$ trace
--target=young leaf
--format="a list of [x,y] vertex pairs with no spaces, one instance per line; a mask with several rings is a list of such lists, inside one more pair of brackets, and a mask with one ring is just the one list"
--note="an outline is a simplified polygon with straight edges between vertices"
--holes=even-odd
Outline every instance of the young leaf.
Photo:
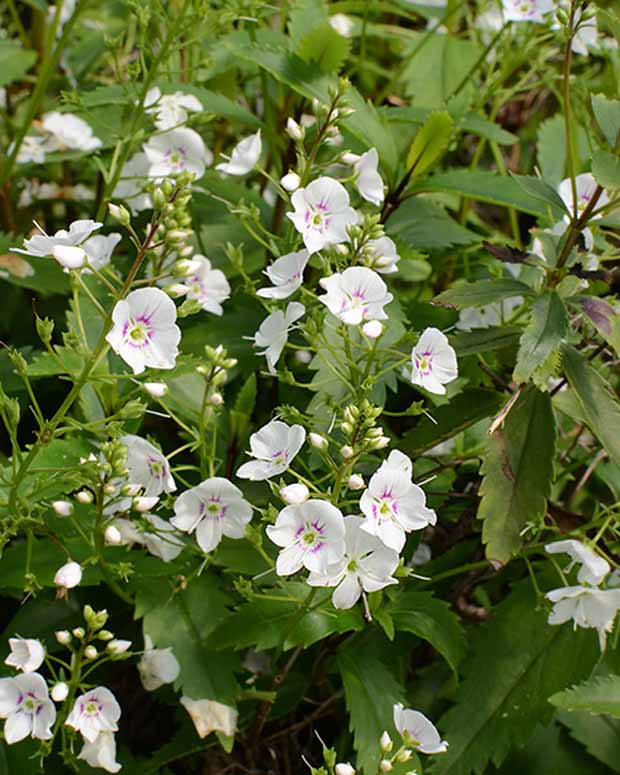
[[449,113],[444,111],[432,113],[417,132],[408,153],[406,163],[407,172],[414,176],[422,176],[431,168],[444,152],[450,142],[454,129],[453,121]]
[[530,196],[547,204],[555,214],[560,213],[563,217],[568,211],[564,202],[555,189],[541,179],[532,176],[516,175],[510,175]]
[[620,188],[620,159],[612,153],[603,150],[599,150],[594,153],[592,157],[592,173],[598,184],[604,188],[611,189],[616,189]]
[[517,296],[533,296],[532,288],[521,282],[510,278],[482,280],[470,283],[460,283],[438,295],[434,301],[439,304],[456,307],[458,309],[482,306],[496,302],[506,298]]
[[569,711],[585,711],[592,714],[605,714],[620,718],[620,676],[615,675],[593,677],[581,684],[554,694],[549,698],[549,702],[561,709]]
[[331,27],[329,23],[314,26],[303,36],[296,52],[303,61],[316,63],[326,73],[338,71],[348,55],[350,48],[350,40],[342,36]]
[[506,563],[521,547],[520,534],[526,522],[544,514],[552,482],[556,435],[555,421],[549,395],[541,392],[531,386],[525,389],[507,415],[502,425],[489,437],[481,469],[483,480],[480,488],[481,500],[477,516],[484,522],[483,537],[488,559]]
[[616,100],[610,100],[602,94],[592,96],[592,106],[595,117],[610,147],[614,149],[620,133],[620,101]]
[[532,319],[522,335],[514,375],[515,381],[519,383],[528,381],[539,366],[545,362],[554,351],[558,348],[568,329],[568,318],[565,305],[556,292],[551,291],[543,295],[536,300],[532,309]]

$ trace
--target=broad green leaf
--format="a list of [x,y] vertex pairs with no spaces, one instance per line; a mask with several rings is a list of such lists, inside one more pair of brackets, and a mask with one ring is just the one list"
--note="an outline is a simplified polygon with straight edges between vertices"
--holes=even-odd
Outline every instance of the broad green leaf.
[[583,683],[555,694],[549,698],[549,702],[560,709],[568,711],[583,711],[593,714],[606,714],[620,719],[620,675],[615,675],[592,677]]
[[456,307],[458,309],[483,306],[515,296],[532,296],[533,292],[531,288],[520,281],[509,278],[493,279],[476,281],[471,283],[462,282],[438,295],[435,299],[435,303]]
[[7,85],[22,78],[36,61],[37,55],[35,51],[25,49],[16,41],[8,39],[0,39],[0,87]]
[[602,94],[592,95],[592,106],[594,114],[598,124],[606,138],[610,148],[614,149],[620,133],[620,101],[616,100],[611,100]]
[[321,70],[327,73],[336,72],[340,69],[348,55],[351,44],[349,39],[341,35],[326,22],[310,29],[302,38],[295,53],[303,60],[319,66]]
[[398,447],[412,458],[416,457],[440,443],[449,439],[483,419],[495,415],[501,407],[503,400],[502,396],[497,392],[483,389],[471,389],[463,392],[454,397],[448,404],[436,408],[431,411],[435,423],[425,416],[421,417],[413,429],[405,434]]
[[[451,103],[447,108],[448,112],[454,120],[456,130],[474,134],[500,144],[511,145],[519,141],[517,136],[505,130],[501,127],[478,113],[470,113],[460,116]],[[389,107],[383,106],[379,108],[379,113],[395,124],[403,123],[423,124],[433,112],[433,109],[416,106],[400,107]]]
[[448,604],[435,598],[432,594],[423,592],[408,592],[398,596],[388,610],[396,630],[409,632],[429,642],[446,660],[455,673],[465,652],[465,640],[463,631],[458,618],[450,609]]
[[549,395],[531,386],[524,389],[500,426],[489,436],[481,470],[483,478],[480,488],[481,499],[477,516],[483,523],[483,541],[486,546],[486,556],[491,559],[505,564],[521,547],[520,533],[527,522],[544,514],[552,483],[556,435],[555,420]]
[[620,404],[616,395],[607,381],[588,363],[586,359],[572,347],[566,345],[562,347],[563,362],[565,374],[577,398],[585,420],[593,434],[598,438],[613,462],[620,465],[620,436],[617,431],[620,426]]
[[387,234],[403,241],[409,247],[420,250],[424,249],[429,250],[474,243],[480,240],[480,236],[463,227],[450,217],[442,207],[434,202],[420,197],[412,197],[401,205],[387,223]]
[[592,173],[598,184],[604,188],[609,189],[616,189],[620,188],[620,160],[618,156],[603,150],[599,150],[594,153],[592,157]]
[[555,189],[544,181],[536,177],[520,175],[511,175],[527,194],[549,206],[554,213],[564,216],[568,211],[564,202]]
[[407,172],[415,176],[422,176],[430,169],[446,150],[452,136],[454,129],[452,118],[446,111],[432,113],[417,132],[407,155],[406,166]]
[[344,128],[367,146],[376,148],[379,156],[382,168],[386,171],[389,181],[395,173],[399,162],[397,148],[391,125],[370,101],[366,99],[352,86],[346,93],[347,105],[355,111],[343,121]]
[[549,357],[560,345],[568,330],[568,318],[565,305],[557,293],[550,291],[538,298],[534,303],[532,309],[532,319],[525,329],[521,338],[514,375],[514,379],[518,383],[525,382],[530,379],[538,367],[545,363]]
[[620,357],[620,316],[613,306],[602,298],[583,296],[572,299],[577,305],[587,316],[594,325],[599,333],[614,349]]
[[616,771],[620,760],[620,722],[605,716],[596,716],[583,712],[571,712],[561,711],[556,714],[559,721],[566,726],[573,738],[583,744],[586,750],[594,757],[611,768],[612,772]]
[[437,724],[442,736],[450,742],[448,752],[434,758],[431,775],[482,775],[490,762],[499,767],[512,746],[525,746],[537,723],[546,724],[554,711],[546,699],[558,690],[588,674],[599,656],[595,633],[583,630],[574,633],[571,626],[550,626],[547,622],[547,612],[540,607],[531,581],[527,579],[517,586],[494,611],[489,622],[471,629],[469,658],[462,667],[464,678],[456,692],[455,705]]
[[461,332],[454,334],[449,337],[452,346],[459,356],[497,350],[506,347],[513,347],[517,345],[522,330],[515,326],[500,326]]
[[566,150],[564,117],[559,113],[542,122],[539,127],[537,138],[537,158],[543,179],[556,188],[565,177]]

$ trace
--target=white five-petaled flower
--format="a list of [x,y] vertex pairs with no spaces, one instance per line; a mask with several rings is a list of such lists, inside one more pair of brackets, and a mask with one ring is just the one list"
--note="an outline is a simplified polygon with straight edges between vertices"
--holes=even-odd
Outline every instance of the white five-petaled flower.
[[287,342],[289,330],[293,324],[305,314],[305,306],[298,302],[290,302],[284,311],[277,310],[266,317],[253,337],[255,345],[265,349],[259,354],[265,356],[269,373],[275,373],[275,367]]
[[35,671],[40,667],[44,660],[45,656],[45,648],[38,639],[27,639],[19,637],[9,639],[9,644],[11,651],[4,663],[26,673],[30,673]]
[[118,543],[125,545],[139,544],[145,547],[149,553],[165,562],[169,562],[177,557],[183,551],[184,544],[175,528],[167,521],[153,514],[142,514],[142,519],[147,523],[148,529],[136,526],[131,520],[123,518],[116,519],[111,527],[118,531],[119,537]]
[[42,128],[49,135],[46,141],[46,150],[53,151],[67,149],[90,151],[100,148],[102,144],[101,140],[94,136],[92,129],[89,124],[74,114],[55,111],[43,115],[42,120]]
[[311,182],[307,187],[298,189],[292,194],[291,202],[296,211],[287,213],[287,215],[303,238],[306,249],[312,254],[322,249],[327,244],[344,242],[348,240],[346,227],[358,223],[358,214],[350,205],[348,191],[337,181],[328,177],[321,177]]
[[405,745],[413,747],[421,753],[430,754],[437,754],[446,752],[448,747],[448,741],[442,740],[434,724],[421,712],[405,708],[399,703],[393,706],[393,715],[394,725],[403,738]]
[[353,160],[353,166],[356,177],[355,184],[362,198],[377,206],[381,205],[384,199],[384,183],[378,171],[378,164],[379,162],[377,150],[373,148]]
[[143,148],[150,165],[148,175],[153,178],[160,179],[178,175],[185,172],[193,173],[197,180],[203,176],[206,166],[212,163],[212,153],[205,145],[199,134],[191,129],[183,127],[165,132],[150,138]]
[[356,325],[369,320],[384,320],[388,317],[383,308],[392,301],[393,297],[382,278],[374,271],[366,267],[354,266],[346,269],[342,272],[320,280],[320,284],[327,294],[319,297],[320,301],[345,324]]
[[545,15],[554,10],[554,4],[553,0],[502,0],[504,16],[505,21],[527,21],[541,23],[545,21]]
[[266,480],[285,472],[303,445],[306,435],[305,429],[300,425],[289,426],[284,422],[277,420],[273,420],[250,436],[250,445],[251,455],[257,459],[242,464],[236,473],[237,477],[256,481]]
[[229,161],[216,165],[217,170],[226,174],[236,176],[242,176],[248,174],[256,165],[260,157],[262,148],[261,133],[260,128],[256,133],[241,140],[233,149]]
[[203,552],[208,553],[218,546],[224,536],[235,539],[243,538],[246,526],[252,519],[252,507],[244,498],[240,489],[223,477],[212,477],[181,494],[176,500],[174,505],[175,517],[170,521],[177,529],[190,534],[195,531],[197,541]]
[[185,123],[188,117],[188,112],[200,112],[204,109],[202,103],[193,95],[180,92],[163,95],[158,87],[153,87],[147,92],[144,102],[144,111],[155,116],[154,122],[156,127],[161,130],[169,130]]
[[109,263],[115,247],[122,240],[122,235],[117,232],[113,232],[108,235],[95,235],[88,238],[81,246],[85,252],[88,260],[88,265],[97,271]]
[[180,673],[180,665],[171,648],[154,648],[152,639],[149,635],[145,635],[145,650],[138,664],[138,668],[142,684],[147,691],[154,691],[165,684],[173,683],[178,677]]
[[83,760],[90,766],[94,768],[100,768],[112,773],[118,773],[121,769],[121,764],[116,761],[116,744],[114,733],[110,731],[101,731],[97,736],[94,741],[90,742],[86,740],[77,758]]
[[265,273],[274,286],[257,289],[257,295],[264,298],[278,299],[278,300],[287,298],[295,292],[302,284],[304,271],[309,259],[308,251],[304,250],[287,254],[275,260],[271,265],[266,268]]
[[113,732],[118,730],[117,723],[121,714],[120,706],[111,691],[105,687],[99,686],[78,697],[67,719],[65,724],[80,732],[86,741],[93,743],[101,731]]
[[153,206],[150,195],[143,190],[148,178],[150,166],[149,160],[144,152],[137,152],[123,166],[120,179],[113,191],[113,198],[125,200],[134,214]]
[[399,553],[384,545],[378,538],[362,530],[363,520],[355,516],[344,517],[345,528],[345,553],[340,561],[328,567],[325,573],[312,572],[306,582],[311,586],[336,587],[332,597],[333,606],[338,609],[347,609],[352,607],[358,600],[363,590],[370,593],[384,588],[389,585],[398,583],[392,575],[399,563]]
[[223,314],[222,303],[230,297],[230,286],[224,272],[218,269],[213,269],[208,258],[196,253],[192,258],[192,262],[200,264],[196,271],[183,278],[183,283],[176,286],[181,295],[185,295],[188,299],[197,301],[204,310],[219,316]]
[[282,548],[276,562],[276,573],[282,577],[293,574],[303,568],[322,574],[327,573],[328,567],[338,562],[343,558],[345,550],[345,525],[343,516],[339,509],[326,501],[311,499],[300,504],[287,506],[279,512],[275,525],[267,526],[266,531],[271,541]]
[[[41,164],[45,162],[46,138],[35,136],[24,137],[17,154],[16,161],[18,164],[27,163],[32,163]],[[10,154],[13,150],[14,144],[10,144],[8,151]]]
[[[598,185],[594,177],[591,173],[583,173],[575,176],[575,186],[577,197],[577,217],[581,216],[590,203]],[[560,183],[558,187],[558,192],[565,204],[570,214],[564,214],[564,221],[569,222],[575,211],[575,207],[571,179],[567,178]],[[596,208],[601,207],[609,203],[609,197],[604,190],[597,201]],[[593,220],[600,219],[603,215],[599,214],[593,217]]]
[[184,706],[193,722],[199,737],[204,738],[213,731],[220,732],[224,735],[230,737],[234,736],[237,726],[238,713],[235,708],[213,700],[203,699],[195,700],[187,696],[182,696],[180,702]]
[[39,673],[27,673],[14,677],[0,679],[0,718],[6,719],[4,730],[4,736],[6,743],[11,744],[18,742],[29,736],[46,741],[52,737],[51,727],[56,719],[56,710],[49,696],[47,683]]
[[426,506],[426,497],[424,491],[412,481],[412,464],[410,459],[400,451],[394,449],[372,477],[360,500],[360,508],[366,518],[361,528],[371,535],[375,535],[388,547],[398,552],[403,548],[408,531],[419,530],[436,523],[436,513]]
[[620,607],[620,589],[614,589],[602,590],[597,588],[582,586],[572,586],[555,589],[546,594],[546,598],[553,602],[554,607],[548,618],[548,623],[552,625],[562,624],[572,619],[575,627],[588,628],[597,629],[601,651],[605,650],[607,633],[611,632],[616,615]]
[[163,369],[172,369],[175,365],[181,333],[176,323],[177,312],[173,301],[162,291],[156,288],[144,288],[130,292],[126,298],[118,302],[113,309],[112,318],[114,325],[105,338],[114,350],[133,370],[134,374],[140,374],[148,367]]
[[47,235],[35,221],[35,225],[41,233],[24,240],[24,249],[12,248],[13,252],[35,257],[46,257],[54,255],[54,249],[58,247],[74,247],[79,246],[87,240],[93,232],[101,228],[102,224],[91,220],[78,220],[71,223],[68,231],[63,229],[58,231],[52,236]]
[[412,383],[420,386],[431,393],[442,395],[446,393],[445,385],[458,377],[458,365],[455,351],[449,344],[446,336],[436,328],[431,327],[424,330],[411,354],[412,367],[411,378]]
[[371,240],[367,243],[368,255],[368,260],[372,269],[381,274],[390,274],[398,271],[397,264],[400,259],[395,244],[391,238],[384,236],[375,240]]
[[128,470],[127,476],[129,484],[138,484],[143,490],[143,496],[148,497],[158,496],[163,492],[172,492],[176,490],[176,484],[172,476],[167,459],[159,449],[142,437],[132,434],[127,434],[118,439],[127,449],[126,465]]
[[580,584],[589,584],[593,586],[598,586],[611,570],[609,563],[602,557],[580,541],[569,539],[558,541],[545,545],[545,551],[550,554],[565,553],[571,557],[571,562],[565,570],[567,574],[577,563],[581,564],[577,577]]

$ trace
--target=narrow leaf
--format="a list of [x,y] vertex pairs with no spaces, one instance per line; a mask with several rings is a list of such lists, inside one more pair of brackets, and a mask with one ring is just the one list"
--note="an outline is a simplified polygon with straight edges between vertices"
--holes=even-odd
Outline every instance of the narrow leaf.
[[408,172],[416,176],[421,176],[431,168],[440,157],[448,146],[454,130],[452,118],[446,111],[431,114],[416,134],[407,156],[406,166]]

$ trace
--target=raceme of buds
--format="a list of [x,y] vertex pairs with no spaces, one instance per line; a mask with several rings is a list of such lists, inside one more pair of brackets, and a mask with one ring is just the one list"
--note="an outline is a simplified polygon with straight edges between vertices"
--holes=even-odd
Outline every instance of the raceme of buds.
[[66,589],[70,589],[79,585],[82,579],[82,569],[78,563],[70,561],[58,569],[54,577],[54,582],[56,586]]
[[62,517],[66,517],[71,516],[74,510],[73,506],[70,502],[62,500],[57,500],[52,503],[52,507],[54,511],[58,516]]

